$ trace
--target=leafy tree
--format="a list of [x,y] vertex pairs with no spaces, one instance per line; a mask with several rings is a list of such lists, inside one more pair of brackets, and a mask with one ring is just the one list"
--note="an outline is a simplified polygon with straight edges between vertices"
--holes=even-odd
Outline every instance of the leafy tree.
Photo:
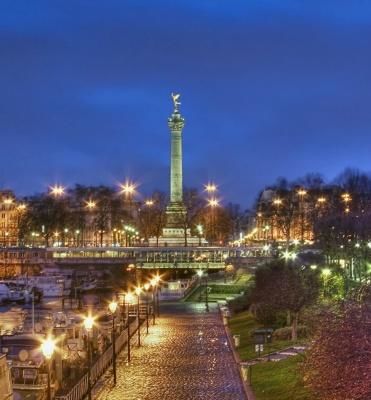
[[304,307],[312,304],[316,301],[319,291],[319,281],[318,274],[310,269],[299,267],[290,262],[290,264],[281,260],[275,260],[257,269],[255,279],[255,286],[253,294],[253,298],[255,302],[264,306],[272,308],[273,310],[290,312],[292,316],[292,340],[297,340],[297,330],[300,313]]

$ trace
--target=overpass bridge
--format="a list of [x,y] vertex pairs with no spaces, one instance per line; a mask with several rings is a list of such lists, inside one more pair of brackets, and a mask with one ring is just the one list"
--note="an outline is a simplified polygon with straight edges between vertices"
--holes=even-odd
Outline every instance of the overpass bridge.
[[48,261],[60,265],[70,266],[91,265],[126,265],[133,264],[141,268],[154,269],[222,269],[227,265],[232,264],[244,264],[255,263],[270,258],[269,252],[265,251],[262,246],[251,246],[249,247],[51,247],[46,249],[46,257]]

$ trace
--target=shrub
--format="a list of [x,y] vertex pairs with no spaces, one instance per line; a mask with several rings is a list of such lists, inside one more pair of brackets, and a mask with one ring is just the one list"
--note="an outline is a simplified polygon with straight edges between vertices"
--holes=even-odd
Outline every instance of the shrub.
[[228,304],[229,307],[233,314],[234,313],[238,313],[249,309],[250,305],[250,299],[248,295],[243,295],[238,297],[237,297],[234,299],[229,301]]

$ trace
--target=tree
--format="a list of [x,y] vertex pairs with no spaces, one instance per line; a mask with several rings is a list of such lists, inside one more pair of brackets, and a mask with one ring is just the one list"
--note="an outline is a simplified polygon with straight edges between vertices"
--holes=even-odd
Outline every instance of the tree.
[[[371,326],[371,307],[370,298],[359,301],[351,301],[338,305],[324,313],[318,323],[318,330],[314,338],[314,342],[309,350],[304,368],[305,382],[319,399],[324,400],[367,400],[371,398],[371,342],[370,338]],[[371,293],[369,285],[367,291]]]
[[255,287],[253,293],[253,299],[255,303],[267,306],[277,311],[289,311],[292,315],[292,340],[297,340],[297,330],[300,312],[306,306],[313,304],[318,297],[319,289],[319,282],[318,273],[308,268],[299,267],[290,262],[286,262],[281,260],[275,260],[257,269],[255,279]]
[[184,241],[186,247],[187,243],[188,234],[189,230],[192,230],[201,212],[204,203],[198,192],[198,190],[193,188],[186,188],[183,193],[183,202],[185,207],[185,211],[180,218],[180,222],[182,225],[184,232]]
[[163,192],[159,191],[155,191],[152,195],[149,204],[143,204],[138,214],[138,223],[139,229],[146,242],[150,237],[155,237],[157,242],[156,243],[158,246],[158,240],[161,235],[166,222],[166,211],[167,197]]
[[63,198],[55,198],[47,194],[42,194],[40,195],[36,195],[28,199],[27,198],[28,207],[21,221],[20,234],[22,241],[30,237],[32,232],[36,232],[43,237],[46,246],[49,246],[51,237],[57,233],[62,236],[62,241],[64,241],[64,230],[66,227],[68,220],[68,206],[67,199]]

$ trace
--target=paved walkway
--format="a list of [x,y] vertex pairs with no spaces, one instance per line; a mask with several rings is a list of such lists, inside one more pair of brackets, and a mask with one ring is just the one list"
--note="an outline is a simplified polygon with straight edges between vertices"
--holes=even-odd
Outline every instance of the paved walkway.
[[203,304],[194,304],[179,303],[166,306],[155,326],[150,326],[150,334],[143,337],[143,346],[133,351],[131,365],[126,365],[125,354],[118,359],[117,386],[113,388],[111,375],[106,375],[107,379],[97,398],[103,400],[244,400],[245,397],[237,368],[227,342],[226,335],[216,308],[212,308],[207,314]]

